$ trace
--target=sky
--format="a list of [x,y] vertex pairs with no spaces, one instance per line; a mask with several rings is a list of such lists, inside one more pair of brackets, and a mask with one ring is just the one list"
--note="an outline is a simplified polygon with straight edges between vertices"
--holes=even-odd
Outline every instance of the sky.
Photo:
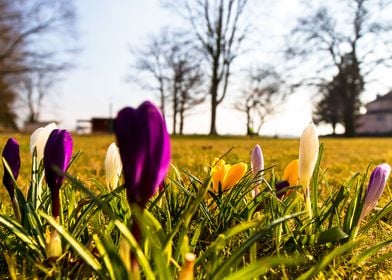
[[[65,74],[63,79],[56,89],[56,95],[51,97],[45,108],[42,116],[42,120],[55,120],[60,121],[60,127],[75,130],[77,120],[87,120],[93,117],[114,117],[117,111],[126,106],[136,107],[147,98],[157,104],[157,96],[153,93],[143,90],[138,86],[127,81],[133,59],[130,52],[130,48],[141,46],[150,35],[159,31],[163,26],[180,24],[180,19],[161,6],[159,0],[118,0],[114,1],[100,0],[75,1],[77,17],[78,46],[81,50],[74,58],[75,68]],[[255,53],[251,58],[264,62],[274,62],[276,54],[276,49],[284,45],[283,36],[294,23],[296,18],[301,11],[295,1],[282,1],[267,8],[258,5],[263,1],[255,1],[253,17],[256,32],[255,37],[266,38],[261,46],[262,52]],[[280,106],[278,112],[267,121],[260,131],[264,135],[299,136],[303,129],[311,120],[311,93],[305,89],[301,89],[294,94],[288,97],[285,103]],[[245,134],[246,129],[245,115],[232,109],[233,101],[227,98],[218,109],[217,128],[219,134]],[[210,125],[208,101],[204,106],[198,106],[186,121],[184,133],[207,133]],[[231,88],[230,94],[234,94],[240,87],[237,81]],[[374,92],[365,96],[365,101],[369,101],[375,97]],[[319,133],[329,133],[327,127],[319,127]],[[269,37],[265,30],[273,31],[274,37]]]

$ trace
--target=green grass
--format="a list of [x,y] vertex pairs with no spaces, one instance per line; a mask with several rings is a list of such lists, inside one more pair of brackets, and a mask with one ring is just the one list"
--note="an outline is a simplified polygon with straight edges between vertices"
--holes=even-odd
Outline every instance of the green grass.
[[[390,275],[391,233],[392,209],[376,210],[359,229],[363,229],[369,220],[369,230],[360,233],[356,241],[343,236],[355,234],[355,223],[350,222],[351,212],[361,211],[355,201],[357,196],[367,186],[368,176],[364,178],[369,163],[378,164],[382,162],[392,163],[392,139],[385,138],[332,139],[322,138],[319,142],[324,144],[324,151],[313,195],[321,195],[316,204],[312,206],[318,211],[311,223],[302,212],[303,206],[301,191],[294,192],[283,201],[278,200],[272,190],[274,181],[279,179],[286,164],[298,156],[298,139],[193,136],[172,138],[172,163],[178,168],[179,174],[172,169],[166,182],[164,191],[153,199],[144,215],[128,208],[122,188],[110,193],[105,187],[104,160],[107,147],[115,138],[111,135],[74,136],[74,152],[82,152],[69,170],[70,177],[62,189],[63,208],[61,222],[62,227],[44,213],[50,213],[50,204],[46,203],[36,209],[26,208],[21,209],[29,219],[24,221],[22,228],[10,218],[11,210],[5,188],[0,188],[0,197],[3,204],[0,208],[0,229],[8,229],[0,234],[0,246],[5,254],[0,257],[0,278],[5,276],[13,266],[18,277],[40,277],[54,275],[58,277],[87,278],[91,275],[104,279],[127,273],[117,254],[120,236],[124,237],[137,254],[144,277],[151,279],[170,279],[177,275],[187,252],[194,252],[197,257],[195,268],[197,279],[221,279],[225,277],[250,279],[261,275],[276,279],[308,278],[314,276],[318,279],[331,278],[386,278]],[[255,199],[251,199],[250,192],[256,182],[249,174],[230,191],[223,194],[208,194],[208,173],[213,159],[224,155],[227,162],[250,162],[250,152],[256,143],[262,147],[266,167],[274,167],[265,172],[264,193]],[[62,237],[65,254],[54,262],[45,258],[45,245],[41,243],[50,225],[58,229]],[[22,168],[18,184],[26,198],[31,174],[31,157],[29,151],[29,135],[15,135],[21,146]],[[127,228],[132,218],[142,221],[143,241],[140,248],[134,241]],[[382,207],[392,200],[391,188],[389,183],[378,206]],[[355,257],[382,242],[387,242],[375,248],[374,254],[360,262]],[[0,135],[0,145],[4,145],[8,135]]]
[[[225,158],[229,162],[250,161],[250,153],[255,144],[259,144],[262,148],[266,167],[274,166],[274,170],[277,176],[280,177],[286,164],[298,157],[298,151],[299,139],[283,139],[252,137],[219,137],[197,136],[174,136],[172,140],[172,161],[175,166],[186,170],[198,176],[206,176],[207,168],[216,157],[220,157],[230,151]],[[352,139],[342,138],[321,138],[319,143],[324,143],[324,153],[321,167],[325,174],[325,178],[331,186],[337,187],[358,172],[364,173],[369,163],[378,164],[382,162],[392,163],[392,138],[356,138]],[[104,161],[107,147],[115,140],[114,135],[104,135],[80,136],[74,135],[74,152],[82,152],[81,156],[74,166],[72,175],[82,179],[89,185],[93,187],[92,179],[105,180]],[[30,179],[31,157],[29,150],[29,135],[17,134],[13,136],[20,142],[22,163],[20,179],[22,186],[28,184]],[[0,135],[0,144],[2,148],[10,135]],[[4,198],[5,190],[0,188],[0,198]],[[2,177],[2,168],[0,173]]]

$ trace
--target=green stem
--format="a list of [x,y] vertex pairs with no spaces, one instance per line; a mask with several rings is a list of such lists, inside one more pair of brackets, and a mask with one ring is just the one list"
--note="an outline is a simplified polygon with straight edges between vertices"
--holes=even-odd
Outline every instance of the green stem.
[[309,219],[311,220],[313,218],[312,207],[309,188],[308,186],[306,189],[305,197],[306,209],[308,213]]
[[[136,254],[135,255],[132,251],[130,256],[131,260],[131,279],[139,279],[139,262],[138,262]],[[132,230],[132,234],[136,240],[139,244],[140,245],[141,236],[140,227],[136,218],[133,218]]]
[[18,202],[14,196],[12,199],[12,205],[14,212],[16,220],[20,223],[21,223],[21,215],[19,206]]

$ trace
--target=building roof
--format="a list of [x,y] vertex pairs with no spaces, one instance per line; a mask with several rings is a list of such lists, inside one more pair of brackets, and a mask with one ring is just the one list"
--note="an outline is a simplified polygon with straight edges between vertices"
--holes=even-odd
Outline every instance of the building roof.
[[382,101],[391,100],[392,100],[392,89],[391,91],[384,95],[377,95],[376,99],[373,101],[368,103],[367,105]]

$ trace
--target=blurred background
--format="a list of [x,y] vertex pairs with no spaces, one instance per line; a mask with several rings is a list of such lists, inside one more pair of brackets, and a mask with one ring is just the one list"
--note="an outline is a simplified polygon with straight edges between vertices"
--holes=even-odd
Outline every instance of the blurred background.
[[299,0],[171,0],[118,1],[90,0],[77,1],[61,0],[0,0],[0,131],[18,130],[22,132],[29,132],[52,121],[57,122],[59,126],[80,133],[106,133],[111,131],[113,118],[118,110],[125,106],[138,106],[144,99],[152,100],[162,111],[172,134],[211,134],[261,135],[285,137],[298,136],[310,121],[317,123],[320,134],[342,134],[349,137],[359,135],[392,135],[392,125],[392,1],[382,0],[303,1]]

